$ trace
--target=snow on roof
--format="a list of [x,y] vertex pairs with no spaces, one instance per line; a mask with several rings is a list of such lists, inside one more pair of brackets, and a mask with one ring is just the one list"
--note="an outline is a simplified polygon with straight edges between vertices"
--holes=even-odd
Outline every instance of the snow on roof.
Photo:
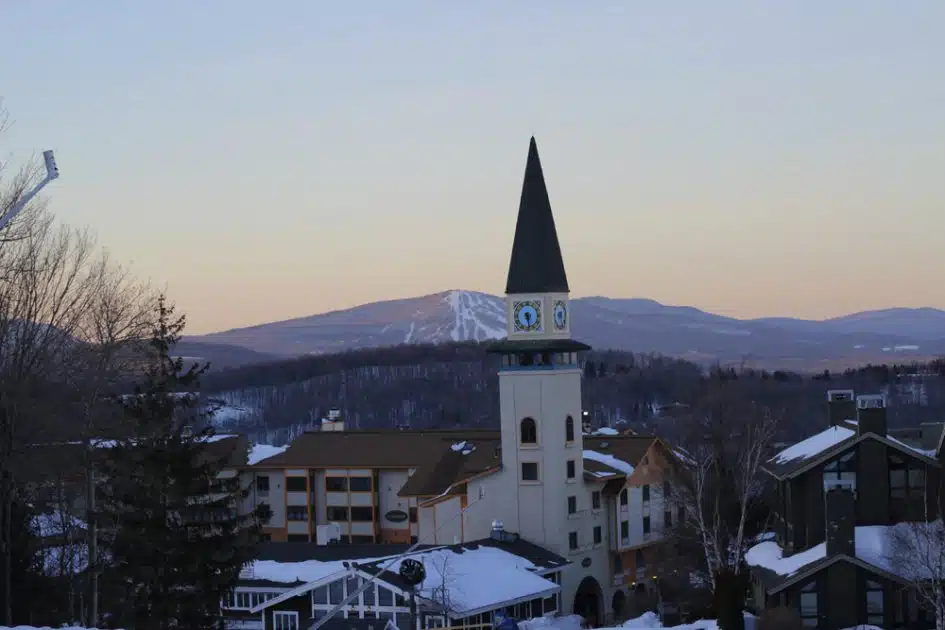
[[[940,579],[945,575],[945,544],[942,537],[945,532],[941,521],[927,524],[919,523],[902,523],[890,526],[864,526],[855,528],[855,556],[880,570],[912,580],[921,580],[933,573]],[[784,558],[782,548],[774,541],[764,541],[749,549],[745,556],[745,561],[748,565],[764,568],[783,576],[791,576],[810,564],[826,557],[826,544],[823,543]],[[917,562],[909,552],[911,548],[923,556],[923,562]],[[930,567],[925,556],[934,557],[936,566]],[[939,550],[929,550],[929,544],[939,546]]]
[[63,535],[71,530],[82,529],[83,531],[86,527],[85,522],[79,519],[58,510],[50,513],[46,513],[36,514],[31,520],[31,527],[39,537],[47,537]]
[[288,449],[288,446],[275,446],[262,444],[252,445],[248,458],[248,465],[255,465],[266,459],[280,454],[284,452]]
[[620,434],[618,430],[608,427],[601,427],[591,433],[590,435],[595,436],[615,436]]
[[856,431],[843,427],[833,426],[785,449],[773,457],[769,461],[775,464],[783,464],[800,459],[808,459],[819,455],[828,449],[854,436]]
[[937,458],[937,449],[922,449],[906,443],[891,436],[887,436],[887,439],[891,442],[901,447],[931,458]]
[[4,626],[0,626],[0,630],[95,630],[93,629],[89,629],[77,626],[63,626],[56,629],[53,629],[47,626],[40,627],[32,626],[24,626],[19,626],[12,627]]
[[604,454],[591,450],[583,450],[583,458],[592,460],[629,475],[633,473],[634,467],[630,464],[611,455]]
[[[432,550],[407,556],[421,561],[425,565],[426,579],[418,588],[418,594],[425,599],[442,604],[444,597],[440,593],[445,593],[446,603],[456,617],[465,616],[487,610],[491,610],[504,603],[537,598],[558,590],[558,585],[534,573],[536,567],[532,562],[499,548],[482,546],[474,549],[465,549],[460,553],[448,548]],[[389,566],[383,563],[380,567],[397,574],[404,558],[399,558]]]
[[257,580],[265,580],[273,582],[290,584],[298,582],[311,582],[320,580],[338,573],[340,578],[347,571],[343,561],[322,562],[314,560],[290,563],[267,560],[258,560],[251,563],[246,572],[250,579]]

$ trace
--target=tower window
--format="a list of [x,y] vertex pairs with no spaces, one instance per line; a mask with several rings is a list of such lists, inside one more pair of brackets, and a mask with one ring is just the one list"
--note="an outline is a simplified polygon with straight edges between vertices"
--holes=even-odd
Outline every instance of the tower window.
[[568,496],[567,501],[568,515],[573,515],[577,513],[577,500],[575,496]]
[[576,466],[574,460],[568,460],[566,463],[566,467],[567,479],[571,480],[575,479],[576,475]]
[[538,462],[523,462],[521,465],[521,477],[522,481],[538,481]]
[[521,422],[520,429],[520,442],[523,444],[537,444],[537,426],[535,420],[529,417],[525,417]]
[[574,423],[572,416],[568,415],[565,420],[565,431],[566,435],[565,440],[567,442],[572,442],[575,440]]

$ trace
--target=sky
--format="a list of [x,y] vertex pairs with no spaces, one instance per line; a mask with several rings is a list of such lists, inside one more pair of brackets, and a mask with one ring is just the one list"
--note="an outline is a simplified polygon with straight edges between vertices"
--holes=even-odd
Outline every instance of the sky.
[[188,317],[190,334],[303,316],[369,302],[459,288],[503,293],[529,137],[536,135],[573,296],[645,297],[738,317],[778,315],[818,318],[889,306],[945,306],[945,79],[945,4],[941,0],[731,1],[528,0],[315,2],[303,0],[148,0],[1,0],[0,10],[0,94],[14,124],[0,140],[0,157],[18,166],[54,148],[62,176],[45,191],[51,210],[67,224],[92,229],[113,257],[167,292]]

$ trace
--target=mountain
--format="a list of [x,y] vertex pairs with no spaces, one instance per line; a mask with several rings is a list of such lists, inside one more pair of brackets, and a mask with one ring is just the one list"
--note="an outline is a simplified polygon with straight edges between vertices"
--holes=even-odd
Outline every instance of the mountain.
[[[858,313],[822,321],[781,318],[742,320],[709,313],[693,307],[664,305],[652,300],[590,297],[571,300],[573,336],[598,348],[665,354],[704,363],[741,363],[772,369],[824,370],[871,362],[905,362],[945,356],[945,311],[934,309],[891,309]],[[268,359],[408,343],[432,343],[499,338],[505,335],[505,303],[502,297],[471,291],[454,290],[420,297],[379,302],[322,314],[185,338],[179,352],[214,360],[215,351],[225,349],[228,366]]]

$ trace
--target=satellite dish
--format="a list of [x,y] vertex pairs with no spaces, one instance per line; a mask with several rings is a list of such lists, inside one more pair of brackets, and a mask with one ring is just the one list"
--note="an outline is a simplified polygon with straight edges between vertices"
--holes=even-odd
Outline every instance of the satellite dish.
[[400,564],[399,573],[400,577],[410,586],[415,586],[423,582],[426,576],[425,568],[423,564],[417,560],[411,558],[407,558]]

